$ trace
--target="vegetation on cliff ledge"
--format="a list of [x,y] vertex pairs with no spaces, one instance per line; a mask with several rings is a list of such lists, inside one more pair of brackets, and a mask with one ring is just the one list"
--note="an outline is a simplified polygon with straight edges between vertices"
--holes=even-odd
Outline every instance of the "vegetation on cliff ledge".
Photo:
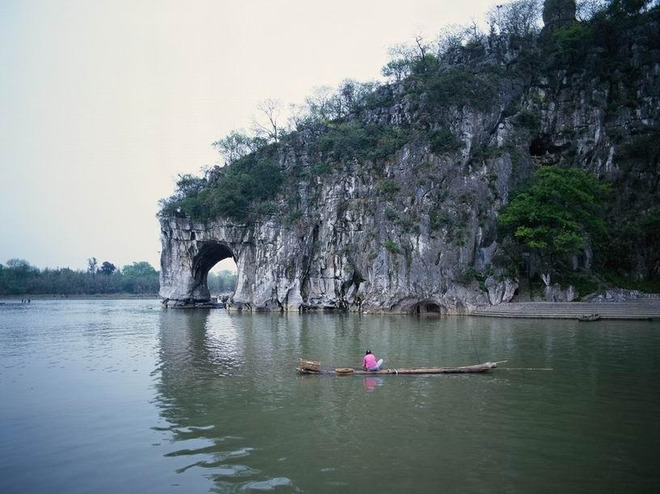
[[[600,244],[607,241],[607,226],[604,216],[605,208],[610,190],[609,185],[599,182],[595,177],[577,169],[548,166],[539,169],[528,183],[501,211],[499,218],[500,234],[504,236],[511,235],[526,250],[537,253],[546,270],[557,269],[576,255],[580,255],[591,243]],[[571,270],[568,266],[561,271]]]

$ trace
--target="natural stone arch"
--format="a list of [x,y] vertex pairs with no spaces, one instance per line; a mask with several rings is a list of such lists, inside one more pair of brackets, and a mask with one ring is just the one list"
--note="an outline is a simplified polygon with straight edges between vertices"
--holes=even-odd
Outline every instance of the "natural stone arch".
[[160,294],[163,299],[187,303],[208,302],[211,298],[207,283],[209,271],[219,262],[230,257],[236,263],[240,278],[241,265],[240,257],[251,258],[246,250],[250,245],[243,236],[243,229],[217,227],[209,229],[208,225],[180,218],[161,218],[161,257]]
[[[236,264],[237,274],[236,288],[226,305],[235,310],[303,311],[307,310],[382,311],[408,313],[415,311],[426,314],[464,313],[469,306],[488,304],[486,295],[458,286],[445,286],[444,276],[451,275],[456,259],[449,254],[445,264],[446,273],[436,266],[437,250],[422,242],[417,249],[410,250],[406,262],[401,262],[402,254],[389,252],[382,244],[383,235],[372,235],[373,229],[364,228],[362,222],[344,221],[339,222],[318,218],[291,224],[276,218],[247,224],[223,220],[205,222],[175,217],[161,217],[161,297],[185,305],[210,301],[210,294],[206,283],[209,270],[220,260],[231,256]],[[411,291],[411,285],[428,294],[421,297]],[[327,203],[338,209],[337,199],[328,198]],[[327,211],[324,217],[334,217]]]
[[192,276],[197,287],[199,287],[194,291],[202,298],[206,300],[210,300],[210,292],[208,289],[208,273],[217,263],[225,259],[230,258],[235,259],[233,252],[226,244],[216,241],[207,241],[205,242],[198,242],[198,251],[192,260]]

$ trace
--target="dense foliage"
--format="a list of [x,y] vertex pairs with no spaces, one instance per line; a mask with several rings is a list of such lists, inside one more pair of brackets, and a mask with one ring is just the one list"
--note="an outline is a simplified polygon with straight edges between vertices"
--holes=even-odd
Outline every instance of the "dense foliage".
[[279,191],[283,180],[282,172],[276,162],[268,157],[264,158],[263,153],[253,153],[239,158],[229,166],[222,168],[218,166],[212,168],[201,178],[190,175],[180,176],[177,186],[177,193],[172,197],[161,202],[161,215],[187,217],[202,220],[207,220],[219,217],[226,217],[241,221],[245,221],[259,215],[259,205],[275,197]]
[[541,167],[526,187],[513,197],[509,204],[502,209],[499,219],[502,234],[511,234],[524,250],[533,252],[539,255],[546,266],[557,267],[566,262],[573,256],[581,254],[586,247],[601,240],[607,231],[605,220],[605,207],[610,187],[579,169],[563,169],[555,166]]
[[148,262],[135,262],[131,265],[124,266],[121,270],[111,269],[112,263],[105,261],[99,269],[95,267],[95,261],[89,263],[92,268],[85,271],[76,271],[68,268],[46,269],[42,270],[30,265],[26,260],[13,259],[8,261],[6,266],[0,265],[0,295],[32,295],[47,294],[67,296],[72,295],[117,294],[156,294],[159,289],[159,274]]

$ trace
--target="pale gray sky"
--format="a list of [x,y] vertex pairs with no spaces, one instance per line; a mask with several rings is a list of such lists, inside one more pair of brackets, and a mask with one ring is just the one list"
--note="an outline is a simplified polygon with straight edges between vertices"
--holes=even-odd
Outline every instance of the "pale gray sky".
[[145,260],[159,269],[158,200],[172,194],[177,173],[195,173],[220,159],[210,144],[235,129],[249,129],[258,103],[269,98],[299,104],[319,86],[336,86],[346,78],[364,81],[380,79],[380,70],[388,60],[388,46],[411,41],[419,34],[431,39],[449,24],[467,25],[483,19],[495,0],[334,0],[330,2],[287,0],[0,0],[0,263],[19,257],[38,267],[85,269],[90,256],[119,266]]

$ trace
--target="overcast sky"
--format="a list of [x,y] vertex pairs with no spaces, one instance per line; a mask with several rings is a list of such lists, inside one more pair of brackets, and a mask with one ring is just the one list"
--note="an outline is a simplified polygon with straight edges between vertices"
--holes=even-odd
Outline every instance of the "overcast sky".
[[336,87],[343,79],[366,81],[379,79],[391,45],[413,41],[416,34],[431,39],[448,24],[467,25],[483,19],[495,0],[335,0],[328,2],[295,0],[0,0],[0,264],[12,258],[22,258],[37,267],[85,269],[90,256],[120,266],[146,260],[158,270],[160,245],[156,215],[159,199],[172,195],[177,174],[199,173],[202,168],[220,160],[211,143],[235,129],[250,129],[258,102],[271,98],[299,104],[319,86]]

